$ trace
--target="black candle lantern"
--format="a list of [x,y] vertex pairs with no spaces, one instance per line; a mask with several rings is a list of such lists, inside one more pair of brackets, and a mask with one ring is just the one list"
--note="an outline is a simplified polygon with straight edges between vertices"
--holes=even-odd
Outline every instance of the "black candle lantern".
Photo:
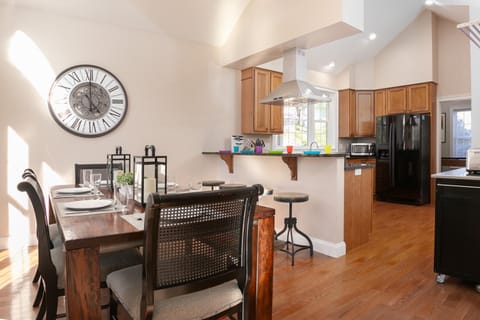
[[115,150],[115,154],[107,154],[107,163],[108,177],[109,181],[108,183],[113,190],[117,173],[120,172],[131,172],[131,154],[122,154],[122,146],[117,146]]
[[[145,156],[134,156],[134,185],[133,192],[135,201],[144,205],[147,199],[148,194],[154,192],[159,192],[167,193],[167,156],[155,156],[155,146],[151,145],[145,145]],[[159,183],[161,187],[159,191]]]

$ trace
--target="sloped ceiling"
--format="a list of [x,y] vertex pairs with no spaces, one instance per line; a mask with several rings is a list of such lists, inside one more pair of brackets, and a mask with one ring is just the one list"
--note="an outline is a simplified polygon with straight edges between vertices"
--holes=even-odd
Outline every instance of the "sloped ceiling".
[[[219,47],[223,45],[234,28],[236,23],[250,2],[259,0],[67,0],[0,0],[0,5],[23,7],[97,22],[124,26],[169,34],[178,38]],[[355,35],[306,50],[309,69],[326,72],[339,73],[350,64],[374,57],[377,53],[391,41],[425,8],[429,9],[441,16],[459,23],[468,20],[468,5],[479,5],[480,0],[437,0],[436,5],[429,7],[424,6],[424,0],[365,0],[365,12],[364,31]],[[377,35],[376,41],[368,41],[368,34],[374,31]],[[335,62],[336,67],[329,71],[323,67],[331,62]]]

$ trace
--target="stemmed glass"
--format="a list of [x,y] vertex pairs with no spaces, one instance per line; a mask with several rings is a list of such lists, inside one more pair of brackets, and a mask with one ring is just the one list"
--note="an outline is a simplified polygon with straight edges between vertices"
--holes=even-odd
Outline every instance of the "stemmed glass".
[[95,194],[97,194],[100,192],[99,189],[101,182],[102,175],[98,173],[94,174],[91,174],[91,177],[90,182],[92,187]]

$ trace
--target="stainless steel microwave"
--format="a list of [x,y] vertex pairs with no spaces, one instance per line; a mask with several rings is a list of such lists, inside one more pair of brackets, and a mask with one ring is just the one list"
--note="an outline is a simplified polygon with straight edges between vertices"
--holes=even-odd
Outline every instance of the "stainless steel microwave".
[[353,156],[374,156],[375,154],[375,143],[351,143],[350,146],[350,155]]

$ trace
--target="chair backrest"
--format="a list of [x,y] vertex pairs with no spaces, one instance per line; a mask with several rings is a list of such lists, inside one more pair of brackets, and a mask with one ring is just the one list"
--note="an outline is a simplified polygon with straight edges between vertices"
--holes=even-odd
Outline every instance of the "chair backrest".
[[[77,163],[74,165],[75,171],[75,183],[76,185],[85,183],[83,181],[83,170],[87,169],[91,169],[93,173],[100,173],[101,175],[101,179],[105,181],[109,181],[109,174],[108,169],[109,167],[107,163],[89,163],[81,164]],[[115,169],[116,168],[121,169],[121,164],[114,164]]]
[[145,214],[144,265],[144,282],[141,309],[141,314],[145,315],[146,310],[153,310],[154,291],[162,290],[162,296],[168,297],[201,290],[218,285],[229,280],[236,279],[244,295],[244,308],[246,308],[248,285],[251,275],[251,240],[253,217],[259,193],[264,191],[260,185],[250,187],[191,193],[161,195],[157,193],[151,194],[148,198]]
[[42,277],[56,277],[56,270],[52,260],[50,252],[51,246],[51,241],[48,226],[46,220],[46,213],[43,198],[43,194],[40,186],[38,182],[34,177],[27,175],[23,179],[17,186],[18,190],[21,191],[26,192],[29,197],[31,203],[34,210],[36,223],[36,232],[38,243],[38,250],[39,254],[38,269]]

